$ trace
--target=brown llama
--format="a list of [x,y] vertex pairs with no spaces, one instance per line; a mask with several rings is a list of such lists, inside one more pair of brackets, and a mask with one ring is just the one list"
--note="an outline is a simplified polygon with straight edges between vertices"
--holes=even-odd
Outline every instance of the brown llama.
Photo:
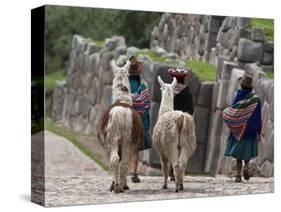
[[115,191],[115,193],[123,192],[128,189],[126,177],[128,172],[130,159],[131,154],[137,154],[139,144],[144,140],[144,131],[141,119],[137,113],[132,108],[132,99],[130,89],[130,85],[128,77],[128,71],[130,64],[128,60],[124,67],[118,67],[112,60],[111,64],[114,75],[112,89],[112,105],[102,114],[98,129],[98,139],[105,149],[110,162],[110,167],[112,174],[112,183],[110,187],[110,191]]

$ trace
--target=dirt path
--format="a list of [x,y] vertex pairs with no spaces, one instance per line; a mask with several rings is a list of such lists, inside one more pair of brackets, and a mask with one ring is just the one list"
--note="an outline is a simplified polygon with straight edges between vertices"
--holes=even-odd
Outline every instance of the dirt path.
[[115,194],[108,191],[111,181],[111,177],[104,171],[92,160],[86,156],[70,142],[64,138],[56,135],[50,132],[45,132],[45,206],[52,206],[105,203],[131,201],[153,200],[166,199],[203,197],[229,195],[265,193],[274,191],[274,178],[251,178],[249,182],[244,182],[239,184],[232,182],[235,180],[228,177],[222,176],[215,177],[197,176],[185,176],[184,180],[185,190],[179,193],[174,192],[175,185],[169,181],[168,190],[161,190],[163,178],[161,177],[141,176],[142,182],[137,184],[130,183],[130,178],[128,184],[131,189],[121,194]]

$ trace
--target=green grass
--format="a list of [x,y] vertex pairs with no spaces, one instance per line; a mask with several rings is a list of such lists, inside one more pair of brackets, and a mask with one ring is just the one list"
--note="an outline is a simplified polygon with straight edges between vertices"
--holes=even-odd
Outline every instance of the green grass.
[[194,60],[190,60],[186,62],[186,66],[190,68],[191,68],[192,72],[196,74],[198,77],[200,81],[215,81],[216,79],[216,66],[208,63],[207,62],[203,62]]
[[47,130],[48,130],[54,133],[67,139],[81,151],[85,154],[92,159],[106,171],[108,171],[108,166],[105,164],[86,147],[82,144],[79,141],[79,134],[73,131],[60,126],[53,121],[48,119],[46,125]]
[[59,70],[59,71],[54,72],[50,74],[46,75],[46,93],[49,93],[53,91],[55,87],[55,84],[57,80],[64,80],[66,79],[66,75],[63,70]]
[[269,79],[273,79],[274,81],[274,73],[272,72],[266,72],[268,80]]
[[90,38],[90,40],[94,43],[95,43],[100,46],[103,47],[105,44],[105,40],[95,40]]
[[149,58],[153,61],[161,63],[164,63],[167,58],[168,57],[161,56],[154,52],[154,51],[147,49],[144,49],[140,50],[137,54],[137,56],[141,55],[145,55],[149,56]]
[[255,18],[251,18],[249,23],[250,29],[255,28],[253,27],[258,27],[264,29],[265,33],[265,34],[267,38],[268,39],[272,41],[274,40],[274,20],[272,19],[267,19]]
[[31,133],[32,135],[43,130],[44,130],[44,119],[39,119],[41,120],[37,121],[32,120],[31,127]]

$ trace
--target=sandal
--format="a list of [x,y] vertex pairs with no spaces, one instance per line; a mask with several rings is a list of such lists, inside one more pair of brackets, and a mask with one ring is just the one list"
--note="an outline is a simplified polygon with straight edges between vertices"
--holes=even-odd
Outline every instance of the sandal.
[[237,175],[235,181],[235,182],[239,183],[243,181],[242,180],[241,175]]
[[250,178],[250,176],[249,172],[248,167],[244,167],[243,174],[245,180],[249,180]]
[[139,177],[138,177],[137,173],[134,173],[131,179],[133,183],[139,183],[140,181]]

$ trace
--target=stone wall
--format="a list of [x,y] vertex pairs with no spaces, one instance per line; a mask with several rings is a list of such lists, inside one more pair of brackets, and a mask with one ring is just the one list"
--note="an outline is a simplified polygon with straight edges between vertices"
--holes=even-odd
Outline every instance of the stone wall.
[[[185,83],[188,84],[193,97],[194,111],[194,117],[196,126],[197,148],[194,154],[188,163],[187,170],[193,173],[200,173],[204,172],[205,160],[205,154],[207,146],[207,142],[209,125],[209,121],[211,112],[212,96],[214,82],[200,82],[197,77],[194,73]],[[150,113],[151,121],[151,131],[153,131],[153,128],[158,118],[158,113],[161,100],[161,96],[160,87],[156,77],[161,76],[164,82],[172,83],[172,78],[168,75],[167,70],[171,67],[167,64],[154,64],[154,69],[152,78],[153,83],[151,88],[152,98],[152,104]],[[153,148],[145,152],[144,156],[144,160],[148,162],[152,167],[160,167],[160,162],[159,157],[155,149]]]
[[[110,105],[111,87],[113,77],[109,63],[111,59],[115,59],[117,63],[125,60],[131,54],[135,54],[140,50],[135,47],[126,47],[125,40],[123,37],[114,37],[106,40],[104,47],[100,47],[93,42],[76,34],[73,38],[70,60],[70,66],[68,72],[67,80],[62,82],[57,82],[53,95],[52,114],[53,119],[60,122],[66,127],[81,133],[95,135],[98,121],[102,112]],[[214,82],[200,82],[194,74],[187,82],[193,95],[194,103],[194,114],[196,123],[197,149],[188,166],[188,171],[200,173],[204,171],[208,132],[208,123],[210,118],[212,97],[212,93]],[[142,55],[137,58],[144,63],[145,72],[144,70],[143,78],[147,83],[151,93],[152,103],[150,112],[151,122],[151,133],[157,120],[161,96],[159,85],[157,81],[157,76],[160,75],[165,82],[171,82],[171,78],[167,73],[167,69],[171,67],[169,64],[158,63],[151,60],[148,56]],[[160,163],[158,155],[154,148],[144,152],[142,160],[154,167],[160,167]]]
[[206,156],[206,165],[204,171],[213,175],[220,174],[225,174],[230,175],[234,172],[235,164],[236,166],[235,160],[228,157],[224,157],[224,152],[226,144],[226,141],[229,135],[229,130],[223,122],[221,114],[222,110],[229,105],[230,105],[236,91],[239,87],[238,78],[243,75],[245,71],[254,73],[254,91],[261,98],[262,112],[262,140],[258,146],[258,157],[251,162],[251,167],[254,171],[255,175],[268,177],[273,176],[273,171],[274,153],[273,149],[274,141],[274,81],[266,78],[266,75],[255,63],[251,64],[246,64],[244,69],[238,68],[238,64],[225,60],[223,62],[221,73],[221,77],[218,77],[213,90],[213,100],[212,111],[209,127],[209,132]]
[[156,25],[151,34],[151,49],[153,49],[157,52],[173,52],[179,54],[184,59],[191,59],[207,61],[218,66],[219,61],[218,60],[220,56],[230,61],[257,62],[263,66],[264,70],[273,71],[273,42],[266,40],[263,29],[257,28],[249,29],[249,18],[200,15],[164,13],[157,27]]
[[[204,133],[197,133],[199,141],[205,137],[205,129],[201,127],[206,119],[208,128],[207,139],[203,142],[205,154],[200,159],[204,158],[204,172],[214,175],[218,174],[232,174],[235,166],[234,160],[223,156],[225,145],[229,134],[229,130],[222,121],[221,111],[230,104],[235,93],[239,86],[237,79],[246,71],[254,74],[254,90],[261,99],[262,107],[262,116],[263,122],[262,141],[259,145],[259,156],[250,164],[256,175],[265,176],[273,176],[273,170],[274,110],[274,81],[266,78],[266,72],[274,72],[274,43],[266,39],[263,29],[257,28],[249,29],[249,19],[241,17],[231,17],[179,14],[165,13],[162,17],[158,25],[154,27],[151,36],[151,47],[155,52],[176,53],[183,59],[192,59],[205,61],[217,65],[217,76],[213,86],[211,98],[212,100],[211,106],[205,108],[210,111],[207,118],[202,114],[208,114],[200,107],[200,101],[196,100],[195,111],[195,117],[197,130]],[[196,94],[196,91],[192,91],[195,99],[201,96]],[[201,86],[206,82],[199,82]]]
[[[209,61],[217,66],[217,76],[215,82],[200,82],[195,73],[186,81],[193,96],[194,104],[194,116],[196,124],[197,149],[188,164],[187,170],[192,173],[209,173],[213,175],[220,174],[232,175],[235,165],[234,160],[224,157],[224,149],[229,132],[222,120],[221,111],[230,104],[239,84],[237,80],[246,70],[254,75],[255,91],[259,96],[262,104],[263,134],[262,141],[259,145],[259,156],[250,164],[256,175],[265,176],[273,176],[274,157],[273,153],[274,125],[274,82],[266,77],[266,71],[274,69],[273,64],[274,46],[272,42],[266,40],[263,31],[256,29],[248,30],[248,19],[244,18],[213,16],[171,14],[165,13],[158,26],[153,29],[151,40],[151,48],[159,55],[164,55],[171,61],[184,64],[184,60],[192,59]],[[106,39],[104,46],[100,46],[88,39],[75,35],[73,39],[67,80],[63,82],[57,82],[53,95],[52,108],[52,118],[67,127],[81,133],[95,135],[97,123],[102,112],[110,105],[111,87],[113,77],[109,63],[114,58],[119,64],[133,54],[136,55],[140,50],[135,47],[127,47],[124,36],[116,36]],[[147,83],[151,93],[152,103],[150,111],[151,125],[151,133],[157,120],[161,97],[157,76],[160,75],[165,82],[172,82],[171,77],[167,74],[167,70],[171,66],[167,63],[157,63],[145,55],[139,55],[138,59],[142,61],[145,68],[143,78]],[[159,156],[153,148],[144,152],[142,160],[153,167],[160,167]]]

